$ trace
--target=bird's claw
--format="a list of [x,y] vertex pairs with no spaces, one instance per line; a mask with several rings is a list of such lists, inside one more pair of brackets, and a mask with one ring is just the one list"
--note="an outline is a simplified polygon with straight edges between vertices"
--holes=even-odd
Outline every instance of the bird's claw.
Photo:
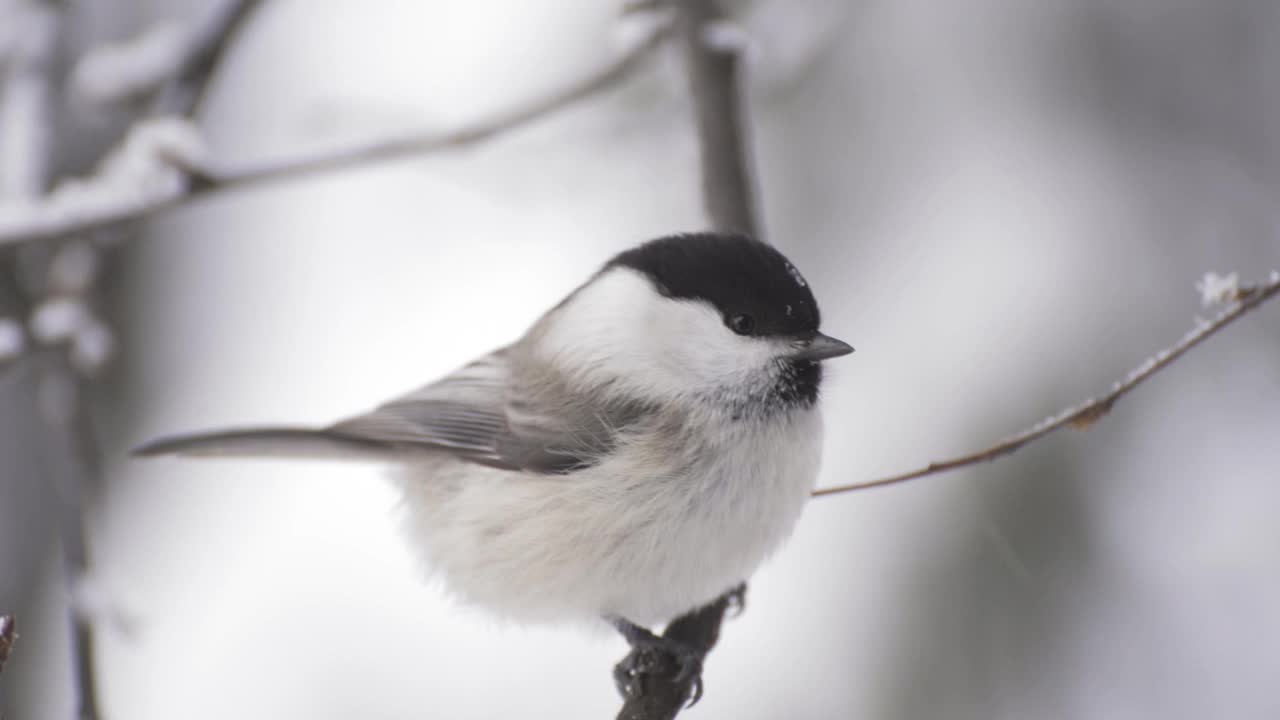
[[703,693],[702,670],[705,653],[690,646],[633,626],[623,633],[631,646],[631,650],[626,657],[615,666],[613,675],[616,687],[625,700],[646,693],[646,679],[658,674],[666,674],[672,662],[677,670],[673,678],[678,685],[689,685],[689,695],[686,699],[686,707],[691,707],[701,699]]

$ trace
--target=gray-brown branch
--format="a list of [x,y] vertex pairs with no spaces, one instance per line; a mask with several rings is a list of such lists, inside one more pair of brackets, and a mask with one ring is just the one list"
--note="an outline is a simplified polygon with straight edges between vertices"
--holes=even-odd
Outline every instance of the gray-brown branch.
[[687,68],[699,148],[703,202],[711,226],[718,230],[742,233],[763,241],[756,202],[747,124],[743,114],[745,97],[740,71],[741,48],[734,46],[738,39],[731,33],[715,31],[729,27],[716,0],[689,0],[681,4],[678,21],[680,38]]
[[[684,708],[692,690],[690,679],[678,680],[679,666],[673,658],[662,654],[655,654],[649,659],[648,672],[644,678],[643,692],[628,699],[618,715],[618,720],[671,720]],[[679,617],[666,628],[664,636],[708,653],[717,643],[723,619],[733,602],[732,595],[725,595],[709,605]]]
[[1174,345],[1158,352],[1113,385],[1110,391],[1063,410],[1030,427],[984,449],[945,460],[932,462],[925,467],[874,480],[816,489],[812,496],[820,497],[896,484],[998,459],[1065,427],[1087,429],[1109,412],[1117,401],[1155,374],[1167,367],[1188,351],[1206,340],[1228,325],[1280,293],[1280,275],[1274,274],[1264,285],[1240,288],[1229,300],[1230,305],[1211,321],[1187,333]]
[[[752,170],[743,110],[743,93],[738,70],[738,49],[729,44],[710,42],[708,30],[725,21],[717,0],[675,0],[676,22],[689,78],[690,93],[699,144],[703,201],[711,225],[715,230],[745,233],[764,241],[757,219]],[[693,678],[679,678],[676,663],[668,658],[651,666],[644,679],[643,692],[628,697],[617,717],[621,720],[672,720],[683,708],[692,691]],[[733,594],[670,622],[663,636],[710,653],[719,638],[721,625]],[[745,594],[745,585],[738,591]]]

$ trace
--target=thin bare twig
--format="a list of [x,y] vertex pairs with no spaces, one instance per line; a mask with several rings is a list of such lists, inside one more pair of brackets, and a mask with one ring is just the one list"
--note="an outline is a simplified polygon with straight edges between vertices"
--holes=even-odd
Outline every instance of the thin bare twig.
[[1230,305],[1211,321],[1199,326],[1182,337],[1176,344],[1159,352],[1134,369],[1123,379],[1113,384],[1110,391],[1063,410],[1027,429],[1006,438],[985,449],[945,460],[933,462],[922,468],[874,480],[817,489],[813,493],[814,498],[901,483],[993,460],[1012,453],[1026,445],[1068,426],[1082,430],[1090,427],[1110,411],[1117,401],[1158,372],[1167,367],[1188,351],[1206,340],[1225,327],[1280,293],[1280,275],[1274,274],[1263,285],[1241,288],[1235,292]]
[[[746,144],[742,107],[742,88],[738,73],[738,48],[710,41],[709,30],[726,22],[717,0],[674,0],[677,22],[689,76],[689,86],[700,151],[703,202],[711,225],[715,230],[744,233],[763,240],[757,223],[752,182],[751,157]],[[644,691],[629,695],[618,715],[619,720],[671,720],[684,708],[699,677],[681,677],[678,663],[657,658],[640,680]],[[662,636],[709,654],[716,644],[727,608],[746,591],[745,583],[711,604],[678,617],[668,625]]]
[[17,625],[15,617],[11,615],[0,615],[0,672],[2,672],[17,635],[16,629]]
[[637,70],[670,33],[669,25],[659,25],[641,42],[610,64],[548,95],[460,129],[448,132],[426,132],[244,169],[186,168],[196,174],[198,182],[165,196],[160,196],[143,203],[129,202],[69,212],[64,208],[36,205],[8,219],[0,206],[0,245],[50,239],[136,221],[203,196],[282,180],[299,178],[336,170],[354,168],[411,155],[463,149],[479,144],[503,133],[525,126],[616,85]]
[[616,85],[636,71],[662,43],[670,32],[670,26],[660,25],[641,42],[607,66],[527,105],[516,107],[458,130],[442,133],[422,133],[335,151],[325,155],[295,159],[253,168],[211,173],[211,191],[242,188],[246,186],[372,164],[409,155],[463,149],[487,141],[500,134],[520,128]]

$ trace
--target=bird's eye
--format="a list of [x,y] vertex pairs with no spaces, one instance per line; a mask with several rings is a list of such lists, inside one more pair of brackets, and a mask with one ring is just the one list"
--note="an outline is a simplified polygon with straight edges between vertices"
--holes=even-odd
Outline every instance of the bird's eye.
[[727,324],[732,331],[740,335],[746,335],[752,332],[755,327],[755,320],[751,315],[743,313],[738,313],[728,317]]

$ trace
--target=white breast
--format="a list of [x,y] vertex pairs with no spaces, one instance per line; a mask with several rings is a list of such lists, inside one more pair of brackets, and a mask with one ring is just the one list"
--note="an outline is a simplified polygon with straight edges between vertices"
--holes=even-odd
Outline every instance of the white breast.
[[[712,600],[749,576],[791,532],[814,484],[818,468],[822,430],[817,409],[798,409],[769,420],[728,421],[709,412],[690,420],[680,432],[634,440],[598,466],[566,476],[538,476],[486,468],[445,457],[430,457],[400,474],[411,541],[431,570],[443,576],[451,590],[463,599],[515,620],[540,621],[588,619],[611,613],[645,625],[665,621]],[[702,431],[708,426],[721,428],[716,434]]]

